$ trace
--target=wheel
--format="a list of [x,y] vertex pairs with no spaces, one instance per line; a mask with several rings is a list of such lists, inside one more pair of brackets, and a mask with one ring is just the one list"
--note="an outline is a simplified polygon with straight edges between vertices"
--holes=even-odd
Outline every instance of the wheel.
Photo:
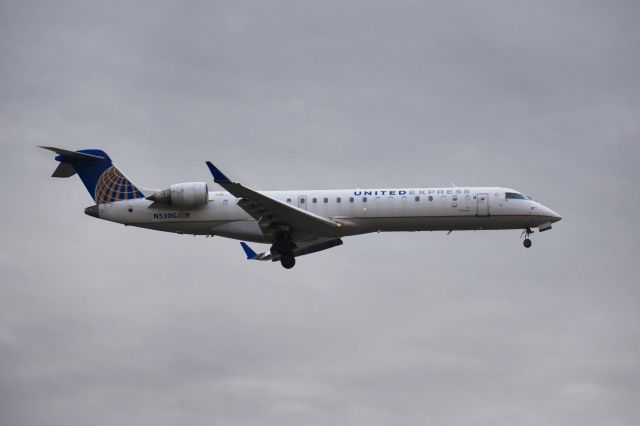
[[530,239],[528,238],[526,238],[523,242],[524,247],[528,248],[531,247],[532,243]]
[[295,263],[296,262],[294,257],[289,255],[285,255],[287,256],[282,256],[280,260],[282,266],[286,269],[290,269],[294,267]]

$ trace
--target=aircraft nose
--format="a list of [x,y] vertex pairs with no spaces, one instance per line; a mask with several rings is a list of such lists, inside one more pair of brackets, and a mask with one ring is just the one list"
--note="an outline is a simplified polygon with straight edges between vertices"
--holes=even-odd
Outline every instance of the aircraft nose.
[[551,209],[547,208],[549,216],[553,217],[552,218],[552,222],[556,222],[561,220],[562,218],[558,213]]

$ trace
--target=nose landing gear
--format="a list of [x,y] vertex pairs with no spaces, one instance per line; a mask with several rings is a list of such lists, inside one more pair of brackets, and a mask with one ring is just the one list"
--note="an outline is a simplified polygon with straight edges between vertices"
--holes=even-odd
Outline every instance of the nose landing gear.
[[521,239],[523,235],[525,238],[523,242],[523,244],[525,248],[529,248],[532,246],[532,242],[529,236],[535,232],[529,227],[525,229],[524,229],[521,235]]

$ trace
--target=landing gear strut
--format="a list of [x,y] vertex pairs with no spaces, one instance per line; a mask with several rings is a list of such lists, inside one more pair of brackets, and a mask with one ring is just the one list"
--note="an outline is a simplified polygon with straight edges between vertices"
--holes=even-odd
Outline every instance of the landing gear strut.
[[525,248],[529,248],[532,246],[532,242],[529,236],[535,232],[529,227],[522,231],[521,237],[524,236],[525,236],[525,238],[523,242],[523,244]]

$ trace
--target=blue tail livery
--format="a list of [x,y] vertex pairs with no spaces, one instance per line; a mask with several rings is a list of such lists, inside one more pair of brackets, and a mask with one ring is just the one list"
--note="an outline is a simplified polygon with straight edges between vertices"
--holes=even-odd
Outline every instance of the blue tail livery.
[[77,173],[90,194],[97,204],[102,204],[131,199],[144,198],[144,194],[114,165],[109,157],[104,151],[94,149],[71,151],[54,147],[42,147],[58,154],[55,158],[60,163],[51,177],[70,177]]

